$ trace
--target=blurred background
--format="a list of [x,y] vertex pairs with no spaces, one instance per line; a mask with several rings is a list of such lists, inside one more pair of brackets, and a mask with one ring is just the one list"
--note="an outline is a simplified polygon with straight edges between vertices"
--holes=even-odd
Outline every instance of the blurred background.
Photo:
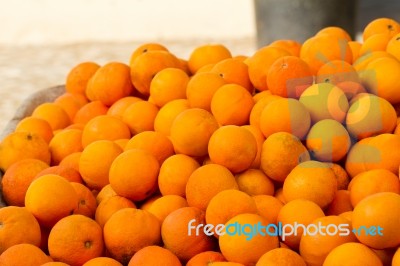
[[171,52],[183,58],[187,58],[196,46],[207,43],[223,43],[235,54],[252,55],[257,48],[267,44],[273,40],[286,38],[304,41],[323,27],[333,25],[342,26],[356,38],[368,22],[378,17],[390,17],[400,21],[400,1],[396,0],[216,0],[58,0],[13,0],[0,0],[0,116],[0,131],[12,116],[16,108],[26,97],[39,90],[64,83],[65,78],[70,68],[83,61],[94,61],[101,64],[111,61],[119,61],[127,63],[132,52],[137,46],[145,42],[158,42],[164,44]]

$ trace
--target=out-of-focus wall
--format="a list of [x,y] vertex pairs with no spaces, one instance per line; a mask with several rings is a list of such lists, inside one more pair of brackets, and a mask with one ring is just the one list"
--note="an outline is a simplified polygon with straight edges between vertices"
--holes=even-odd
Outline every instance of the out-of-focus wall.
[[100,41],[108,42],[140,40],[222,39],[255,37],[256,33],[255,27],[253,1],[247,0],[119,0],[0,0],[0,44],[24,45],[61,44]]

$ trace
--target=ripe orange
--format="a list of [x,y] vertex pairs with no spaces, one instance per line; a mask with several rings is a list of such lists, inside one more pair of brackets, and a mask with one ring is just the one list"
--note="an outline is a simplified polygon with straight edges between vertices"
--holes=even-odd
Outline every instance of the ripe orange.
[[123,119],[123,114],[128,107],[132,104],[134,103],[142,100],[141,98],[133,96],[128,96],[120,99],[114,103],[110,106],[107,112],[107,116],[108,115],[114,116],[120,119]]
[[310,156],[306,148],[296,136],[286,132],[279,132],[271,135],[266,139],[262,147],[261,156],[261,170],[270,178],[276,181],[283,182],[287,176],[299,163],[310,160]]
[[283,97],[295,98],[298,99],[303,91],[313,83],[313,76],[311,72],[310,68],[306,62],[296,56],[286,56],[279,58],[271,65],[267,74],[267,85],[269,90],[273,95],[277,95]]
[[316,83],[324,83],[322,82],[331,83],[337,85],[342,82],[348,81],[355,82],[359,82],[358,74],[353,66],[349,63],[345,61],[341,60],[334,60],[326,63],[318,70],[316,79]]
[[145,131],[150,131],[154,130],[154,122],[158,112],[158,107],[154,104],[147,101],[139,101],[130,105],[124,112],[122,120],[130,129],[132,135]]
[[71,120],[69,116],[65,110],[59,105],[54,103],[43,103],[38,106],[33,110],[32,117],[39,118],[44,120],[48,122],[53,130],[62,129],[66,127],[71,124]]
[[345,243],[334,248],[327,256],[324,262],[323,266],[335,266],[340,265],[347,266],[354,265],[377,266],[381,266],[383,265],[378,256],[369,248],[367,246],[360,243],[355,243],[349,242],[351,243]]
[[388,43],[391,39],[394,36],[387,33],[378,33],[380,34],[375,34],[371,36],[366,40],[364,42],[361,47],[358,54],[362,55],[370,53],[376,51],[386,51]]
[[277,248],[267,252],[263,255],[260,258],[257,262],[256,266],[270,265],[271,266],[285,265],[306,266],[306,264],[302,257],[297,253],[287,248]]
[[66,217],[57,222],[50,231],[48,242],[49,253],[52,258],[58,261],[61,261],[74,266],[82,265],[91,259],[102,255],[104,246],[102,229],[95,221],[83,215],[75,214]]
[[289,202],[295,199],[307,199],[312,201],[319,205],[322,208],[327,207],[332,201],[337,190],[337,181],[335,175],[328,164],[315,161],[307,161],[301,163],[294,168],[285,179],[283,186],[283,192],[285,199]]
[[189,109],[190,108],[189,103],[189,101],[185,99],[177,99],[179,100],[174,100],[170,102],[169,102],[159,109],[159,111],[156,116],[154,122],[154,131],[162,133],[167,136],[171,135],[170,134],[170,130],[173,122],[178,115],[185,110]]
[[136,149],[140,149],[148,152],[154,156],[158,160],[161,165],[166,159],[174,154],[174,149],[173,145],[171,141],[168,137],[161,133],[153,131],[146,131],[139,133],[132,137],[127,143],[124,150]]
[[348,174],[344,168],[340,165],[335,163],[332,163],[331,165],[330,163],[330,167],[333,171],[336,177],[338,185],[338,190],[347,190],[350,179]]
[[4,174],[1,181],[2,189],[2,195],[4,199],[8,205],[20,206],[24,206],[25,202],[25,196],[27,189],[38,173],[47,168],[49,168],[47,164],[40,160],[34,159],[23,159],[11,165]]
[[68,180],[70,182],[84,183],[79,172],[74,168],[67,166],[61,165],[57,165],[55,166],[49,167],[43,170],[37,174],[35,178],[37,178],[41,176],[49,174],[53,174],[61,176]]
[[178,99],[186,99],[186,89],[189,79],[189,77],[187,73],[181,69],[177,68],[165,68],[157,73],[151,81],[150,86],[150,95],[155,104],[159,107],[163,106],[167,103],[173,100]]
[[251,125],[250,125],[241,126],[252,134],[256,141],[257,147],[257,151],[256,156],[252,163],[251,168],[260,169],[261,155],[262,146],[265,140],[265,138],[263,134],[259,128],[255,126]]
[[212,67],[211,72],[219,74],[227,83],[231,83],[239,85],[245,88],[251,93],[252,93],[254,89],[249,77],[248,70],[248,66],[243,62],[237,59],[233,58],[228,58],[217,63]]
[[252,164],[257,154],[257,143],[253,135],[247,130],[238,126],[231,125],[227,126],[223,126],[217,129],[212,135],[208,144],[208,153],[211,160],[213,162],[224,166],[234,173],[238,173],[248,169]]
[[66,78],[66,84],[65,82],[66,91],[72,93],[80,94],[86,96],[85,92],[88,81],[96,72],[100,67],[97,63],[93,62],[82,62],[72,68],[69,72]]
[[364,29],[363,32],[363,40],[365,41],[370,37],[376,34],[382,33],[386,33],[392,36],[400,32],[400,26],[398,22],[392,19],[388,18],[377,18],[369,23]]
[[231,53],[228,48],[221,44],[208,44],[196,47],[191,53],[188,60],[188,64],[190,72],[194,74],[202,67],[209,64],[214,64],[219,62],[225,59],[232,57]]
[[196,255],[203,252],[212,250],[214,246],[213,239],[209,236],[208,236],[200,229],[197,235],[195,229],[189,229],[189,224],[195,227],[200,224],[205,224],[205,212],[195,207],[185,207],[176,210],[169,214],[164,220],[161,227],[162,240],[166,248],[174,253],[181,261],[185,262],[187,261]]
[[388,43],[386,49],[386,51],[392,55],[397,59],[400,60],[400,54],[399,50],[400,44],[400,33],[399,33],[392,37],[392,38]]
[[254,195],[253,198],[256,204],[257,210],[258,210],[258,214],[263,217],[271,223],[277,223],[277,218],[280,211],[283,206],[283,204],[280,200],[273,196],[267,195]]
[[70,182],[61,176],[53,175],[44,175],[34,180],[29,187],[26,193],[25,200],[25,206],[37,219],[42,226],[47,227],[51,227],[62,218],[73,213],[78,206],[78,196]]
[[147,210],[159,219],[161,223],[162,223],[167,216],[171,213],[176,210],[184,207],[188,207],[188,204],[185,198],[182,197],[177,195],[166,195],[159,198],[158,198],[151,204]]
[[[32,266],[41,265],[48,262],[50,262],[53,260],[48,256],[39,248],[31,244],[24,243],[22,244],[18,244],[13,246],[9,248],[0,255],[0,265],[7,265],[14,266],[21,265]],[[21,254],[29,254],[29,256],[21,256]]]
[[268,138],[271,134],[279,132],[286,132],[290,133],[294,135],[300,139],[303,139],[307,134],[311,124],[311,118],[310,113],[305,105],[301,102],[295,99],[289,98],[283,98],[274,101],[267,105],[263,110],[260,117],[260,128],[265,137]]
[[71,121],[73,121],[74,117],[81,107],[88,103],[87,97],[81,94],[77,94],[69,93],[68,92],[61,95],[54,100],[54,104],[55,103],[59,105],[63,108],[70,118]]
[[268,221],[256,214],[249,213],[245,213],[232,217],[225,225],[227,230],[229,230],[227,226],[237,223],[243,227],[240,229],[236,229],[236,234],[227,233],[227,232],[219,237],[219,244],[221,252],[226,259],[231,262],[241,263],[245,265],[254,265],[260,258],[264,254],[270,250],[277,248],[279,245],[278,237],[267,234],[264,236],[258,233],[258,234],[253,231],[252,227],[244,227],[245,224],[250,224],[250,226],[254,226],[260,224],[264,226],[268,226]]
[[338,190],[336,193],[334,198],[327,208],[326,210],[326,214],[329,215],[339,215],[346,212],[354,210],[353,209],[353,207],[351,203],[350,195],[350,191],[348,190]]
[[135,61],[137,57],[144,53],[146,53],[150,51],[168,51],[168,49],[163,45],[159,43],[145,43],[135,48],[135,49],[132,53],[130,59],[130,64],[128,65],[132,66],[133,62]]
[[32,134],[36,134],[41,136],[47,143],[49,143],[53,136],[53,131],[50,125],[46,120],[30,116],[21,120],[17,125],[15,129],[16,132],[20,132],[24,131]]
[[81,173],[82,177],[88,187],[94,189],[100,190],[109,183],[109,174],[110,168],[115,158],[120,155],[123,151],[117,144],[112,141],[108,140],[100,140],[91,143],[84,149],[80,157],[79,162],[79,172]]
[[86,104],[77,111],[73,120],[74,124],[85,124],[91,120],[93,118],[98,116],[107,114],[107,112],[109,108],[101,102],[99,101],[93,101]]
[[202,252],[194,256],[187,262],[186,266],[209,266],[207,265],[212,264],[215,262],[222,262],[226,261],[222,254],[220,252],[212,251],[204,251],[206,252]]
[[337,37],[337,38],[347,40],[345,41],[350,41],[352,40],[351,37],[347,31],[343,29],[344,28],[333,26],[329,26],[331,27],[326,27],[322,29],[315,34],[315,36],[326,35]]
[[208,164],[200,167],[193,171],[189,178],[187,182],[186,189],[186,198],[188,202],[189,206],[196,207],[201,209],[205,211],[209,203],[212,198],[221,191],[229,189],[238,189],[237,183],[232,173],[225,167],[221,165],[215,164]]
[[[107,249],[113,258],[126,265],[134,254],[144,247],[159,244],[161,239],[160,228],[160,222],[155,216],[148,212],[143,210],[131,208],[124,208],[113,214],[104,226],[104,241]],[[120,230],[122,225],[124,230]],[[129,220],[129,224],[125,222]]]
[[249,121],[250,125],[256,127],[260,129],[260,121],[263,110],[271,103],[279,99],[282,99],[282,97],[275,95],[271,95],[270,92],[268,91],[264,91],[260,93],[258,93],[254,96],[252,97],[254,98],[259,95],[266,92],[270,93],[257,100],[255,100],[255,103],[252,109],[250,114]]
[[348,44],[352,52],[353,59],[352,62],[354,63],[358,59],[360,55],[360,51],[362,44],[358,41],[349,41]]
[[148,152],[142,150],[134,149],[133,150],[129,150],[122,153],[115,158],[111,165],[109,172],[109,181],[114,191],[119,195],[135,201],[140,201],[146,199],[154,193],[157,187],[157,179],[160,166],[156,158]]
[[281,48],[285,50],[291,54],[289,55],[295,56],[299,56],[302,44],[294,40],[290,40],[281,39],[277,40],[276,40],[269,44],[270,47],[276,47]]
[[177,256],[167,249],[157,246],[148,246],[141,249],[135,253],[129,262],[128,266],[141,266],[154,265],[175,266],[180,266],[182,265]]
[[245,171],[236,175],[236,180],[238,184],[240,190],[252,196],[257,195],[274,195],[274,184],[272,181],[265,173],[258,169],[249,169]]
[[[393,248],[398,246],[400,242],[400,233],[398,230],[398,222],[400,218],[400,195],[392,192],[382,192],[367,197],[360,201],[354,208],[352,218],[352,224],[353,228],[357,228],[360,234],[356,234],[357,239],[362,243],[372,248],[378,249]],[[371,226],[376,226],[376,234],[369,234],[361,228],[368,228]]]
[[97,257],[88,261],[81,266],[122,266],[122,264],[115,260],[111,258],[107,257]]
[[135,204],[131,201],[126,198],[116,195],[115,195],[107,197],[100,202],[99,203],[95,211],[95,219],[98,224],[102,227],[103,227],[113,214],[119,210],[125,208],[136,208]]
[[199,156],[203,156],[207,154],[208,144],[210,137],[218,127],[218,123],[212,114],[205,110],[197,108],[192,108],[184,111],[177,116],[172,125],[170,137],[176,153],[180,153],[195,157]]
[[71,182],[70,184],[72,185],[78,197],[78,207],[75,209],[74,214],[80,214],[86,216],[90,218],[94,218],[95,213],[97,206],[97,202],[95,197],[90,189],[81,183]]
[[52,165],[57,165],[67,156],[75,152],[81,152],[83,149],[82,142],[82,138],[83,132],[79,129],[64,129],[54,135],[52,139],[49,144],[49,149],[50,149]]
[[0,209],[0,222],[2,225],[0,229],[0,254],[9,248],[15,245],[25,243],[31,244],[35,246],[39,246],[41,239],[41,230],[39,224],[35,218],[26,208],[13,206],[8,206]]
[[6,136],[0,143],[0,170],[4,172],[14,163],[24,159],[37,159],[42,161],[48,165],[50,164],[51,155],[48,145],[44,139],[38,135],[33,134],[26,132],[13,132]]

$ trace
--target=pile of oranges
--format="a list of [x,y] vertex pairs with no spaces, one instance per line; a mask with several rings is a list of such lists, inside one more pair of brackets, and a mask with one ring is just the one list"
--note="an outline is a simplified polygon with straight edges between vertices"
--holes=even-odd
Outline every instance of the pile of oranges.
[[[304,266],[361,265],[365,266],[400,265],[400,177],[400,24],[392,19],[380,18],[369,23],[363,32],[362,42],[352,40],[344,30],[338,27],[326,27],[301,44],[292,40],[278,40],[258,50],[251,56],[234,55],[222,44],[208,44],[195,48],[187,60],[177,57],[161,44],[147,43],[135,49],[128,63],[110,62],[101,66],[93,62],[80,63],[68,73],[64,93],[54,101],[37,106],[31,116],[25,118],[0,143],[0,167],[4,174],[2,180],[2,195],[8,206],[0,209],[0,265],[65,265],[76,266],[84,265],[243,266],[283,265]],[[296,223],[304,225],[343,226],[359,229],[375,229],[371,231],[351,232],[346,235],[320,233],[304,234],[303,228],[286,237],[256,234],[250,239],[244,234],[213,234],[219,224],[284,225]],[[191,227],[204,229],[190,232]]]

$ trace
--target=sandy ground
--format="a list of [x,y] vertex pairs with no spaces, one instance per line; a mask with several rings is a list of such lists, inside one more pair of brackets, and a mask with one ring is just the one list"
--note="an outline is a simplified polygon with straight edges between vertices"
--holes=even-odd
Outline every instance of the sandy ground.
[[[136,43],[90,43],[59,46],[36,46],[22,47],[0,46],[0,133],[6,124],[13,116],[18,106],[20,106],[22,101],[34,92],[54,86],[64,84],[65,78],[71,68],[77,64],[84,61],[92,61],[102,64],[112,61],[117,61],[127,63],[132,52],[135,48],[144,42]],[[194,48],[198,45],[217,42],[222,43],[228,47],[234,55],[242,54],[246,55],[250,55],[255,52],[256,42],[254,39],[241,39],[237,40],[214,40],[170,41],[159,41],[177,56],[187,59]]]

